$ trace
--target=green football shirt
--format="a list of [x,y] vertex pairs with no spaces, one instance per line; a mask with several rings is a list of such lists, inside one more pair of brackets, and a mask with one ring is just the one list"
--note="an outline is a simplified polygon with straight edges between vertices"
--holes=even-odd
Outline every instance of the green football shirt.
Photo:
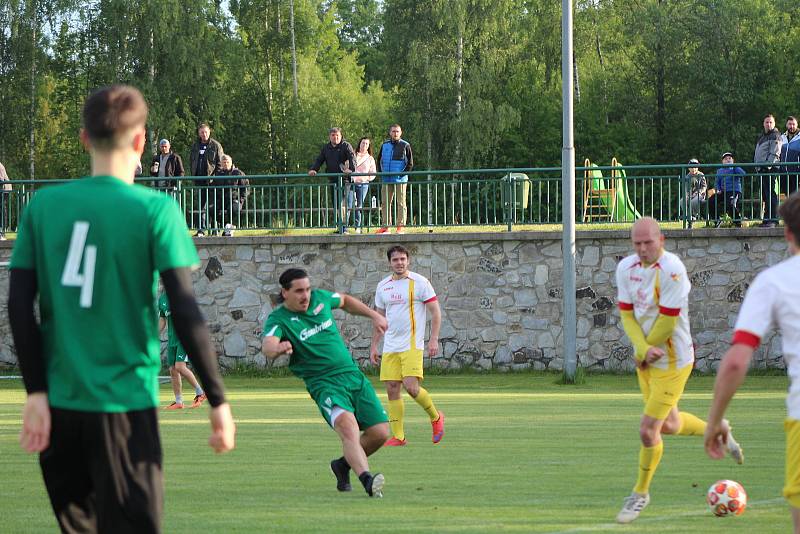
[[53,407],[94,412],[121,412],[156,407],[157,402],[160,349],[156,300],[158,273],[169,269],[196,266],[199,260],[182,215],[176,203],[167,196],[110,176],[89,177],[38,191],[24,211],[9,267],[35,270],[38,283],[43,350],[47,374],[49,402]]
[[293,352],[290,357],[289,368],[295,375],[306,381],[358,369],[340,334],[332,313],[332,308],[341,307],[341,298],[339,294],[320,289],[312,289],[309,306],[306,312],[294,312],[282,305],[275,309],[264,323],[263,336],[276,336],[282,341],[290,341],[293,347]]
[[163,292],[158,299],[158,316],[166,319],[168,334],[168,347],[181,347],[180,352],[184,352],[181,346],[181,344],[174,329],[173,321],[171,316],[171,312],[166,292]]

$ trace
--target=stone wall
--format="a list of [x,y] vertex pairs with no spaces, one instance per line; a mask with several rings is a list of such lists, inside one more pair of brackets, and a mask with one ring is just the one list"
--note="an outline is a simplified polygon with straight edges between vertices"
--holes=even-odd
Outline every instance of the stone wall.
[[[195,274],[195,291],[215,338],[223,367],[245,362],[265,366],[265,358],[259,353],[261,324],[276,304],[278,275],[289,266],[300,266],[310,273],[313,285],[352,294],[371,306],[377,282],[389,273],[385,252],[390,244],[401,243],[412,251],[412,269],[429,278],[438,294],[443,316],[440,353],[431,364],[447,368],[508,369],[562,369],[562,274],[561,233],[514,232],[498,234],[410,234],[402,236],[357,236],[205,238],[195,241],[203,264]],[[741,300],[755,273],[787,257],[781,230],[741,229],[701,230],[667,232],[667,248],[683,258],[693,285],[690,300],[691,326],[697,349],[697,368],[709,370],[726,350]],[[618,260],[631,252],[627,231],[595,231],[579,233],[577,241],[577,342],[580,364],[592,370],[632,370],[631,349],[620,323],[616,303],[614,272]],[[336,312],[339,328],[357,360],[367,360],[372,326],[369,320]],[[769,335],[756,355],[756,367],[783,368],[779,338]],[[0,317],[0,363],[15,363],[5,306]],[[7,302],[7,272],[0,273],[0,301]],[[0,243],[0,261],[8,261],[11,243]]]

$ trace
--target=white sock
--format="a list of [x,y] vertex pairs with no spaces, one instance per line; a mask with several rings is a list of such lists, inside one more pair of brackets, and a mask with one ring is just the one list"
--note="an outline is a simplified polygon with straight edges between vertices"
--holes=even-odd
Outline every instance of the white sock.
[[199,385],[195,387],[195,391],[198,396],[203,394],[203,390],[201,386]]
[[181,396],[180,394],[175,396],[175,402],[178,404],[183,404],[182,394]]

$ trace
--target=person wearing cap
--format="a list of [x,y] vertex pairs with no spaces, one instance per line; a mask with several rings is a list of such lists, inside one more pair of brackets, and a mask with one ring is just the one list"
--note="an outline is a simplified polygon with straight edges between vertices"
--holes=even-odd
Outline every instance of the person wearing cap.
[[160,178],[154,182],[156,188],[165,190],[171,188],[176,187],[177,181],[173,179],[176,176],[184,176],[185,174],[183,163],[181,157],[177,154],[171,151],[171,146],[169,140],[162,138],[159,142],[159,151],[153,156],[150,168],[150,176]]
[[727,166],[718,169],[714,189],[715,193],[712,211],[715,217],[717,228],[721,225],[720,213],[727,213],[731,218],[735,226],[742,227],[741,213],[739,205],[742,194],[742,177],[747,174],[740,166],[733,167],[734,157],[731,152],[725,152],[722,156],[722,164]]
[[704,174],[699,171],[699,162],[697,158],[693,158],[688,161],[688,165],[694,165],[689,167],[684,181],[686,188],[690,209],[688,227],[692,228],[692,223],[699,215],[702,206],[706,205],[707,201],[707,182]]
[[756,143],[753,162],[760,165],[754,169],[760,175],[761,200],[764,206],[763,222],[760,227],[777,227],[778,217],[777,209],[778,199],[775,190],[775,164],[780,161],[781,147],[781,134],[775,126],[775,117],[771,114],[767,114],[763,120],[763,130]]

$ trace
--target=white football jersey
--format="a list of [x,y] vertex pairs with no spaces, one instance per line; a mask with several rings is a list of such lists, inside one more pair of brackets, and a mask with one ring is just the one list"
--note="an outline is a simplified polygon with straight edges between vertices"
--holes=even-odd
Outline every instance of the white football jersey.
[[800,282],[800,256],[796,255],[758,274],[748,289],[737,319],[732,343],[744,343],[756,348],[773,326],[778,328],[782,337],[782,350],[790,382],[787,398],[787,410],[790,418],[800,420]]
[[681,260],[673,253],[665,251],[653,265],[644,266],[636,253],[625,258],[617,265],[616,278],[618,290],[618,304],[621,310],[633,310],[635,318],[645,335],[649,334],[659,314],[677,316],[678,320],[672,335],[661,348],[667,355],[651,365],[661,369],[680,369],[694,363],[694,348],[690,330],[688,311],[688,298],[691,288],[686,269]]
[[388,328],[384,336],[383,353],[402,352],[409,350],[413,347],[420,350],[424,350],[424,342],[426,318],[426,304],[437,300],[436,295],[429,281],[424,277],[416,273],[408,271],[408,276],[395,281],[391,276],[386,277],[377,286],[375,297],[375,307],[384,310],[388,324]]

